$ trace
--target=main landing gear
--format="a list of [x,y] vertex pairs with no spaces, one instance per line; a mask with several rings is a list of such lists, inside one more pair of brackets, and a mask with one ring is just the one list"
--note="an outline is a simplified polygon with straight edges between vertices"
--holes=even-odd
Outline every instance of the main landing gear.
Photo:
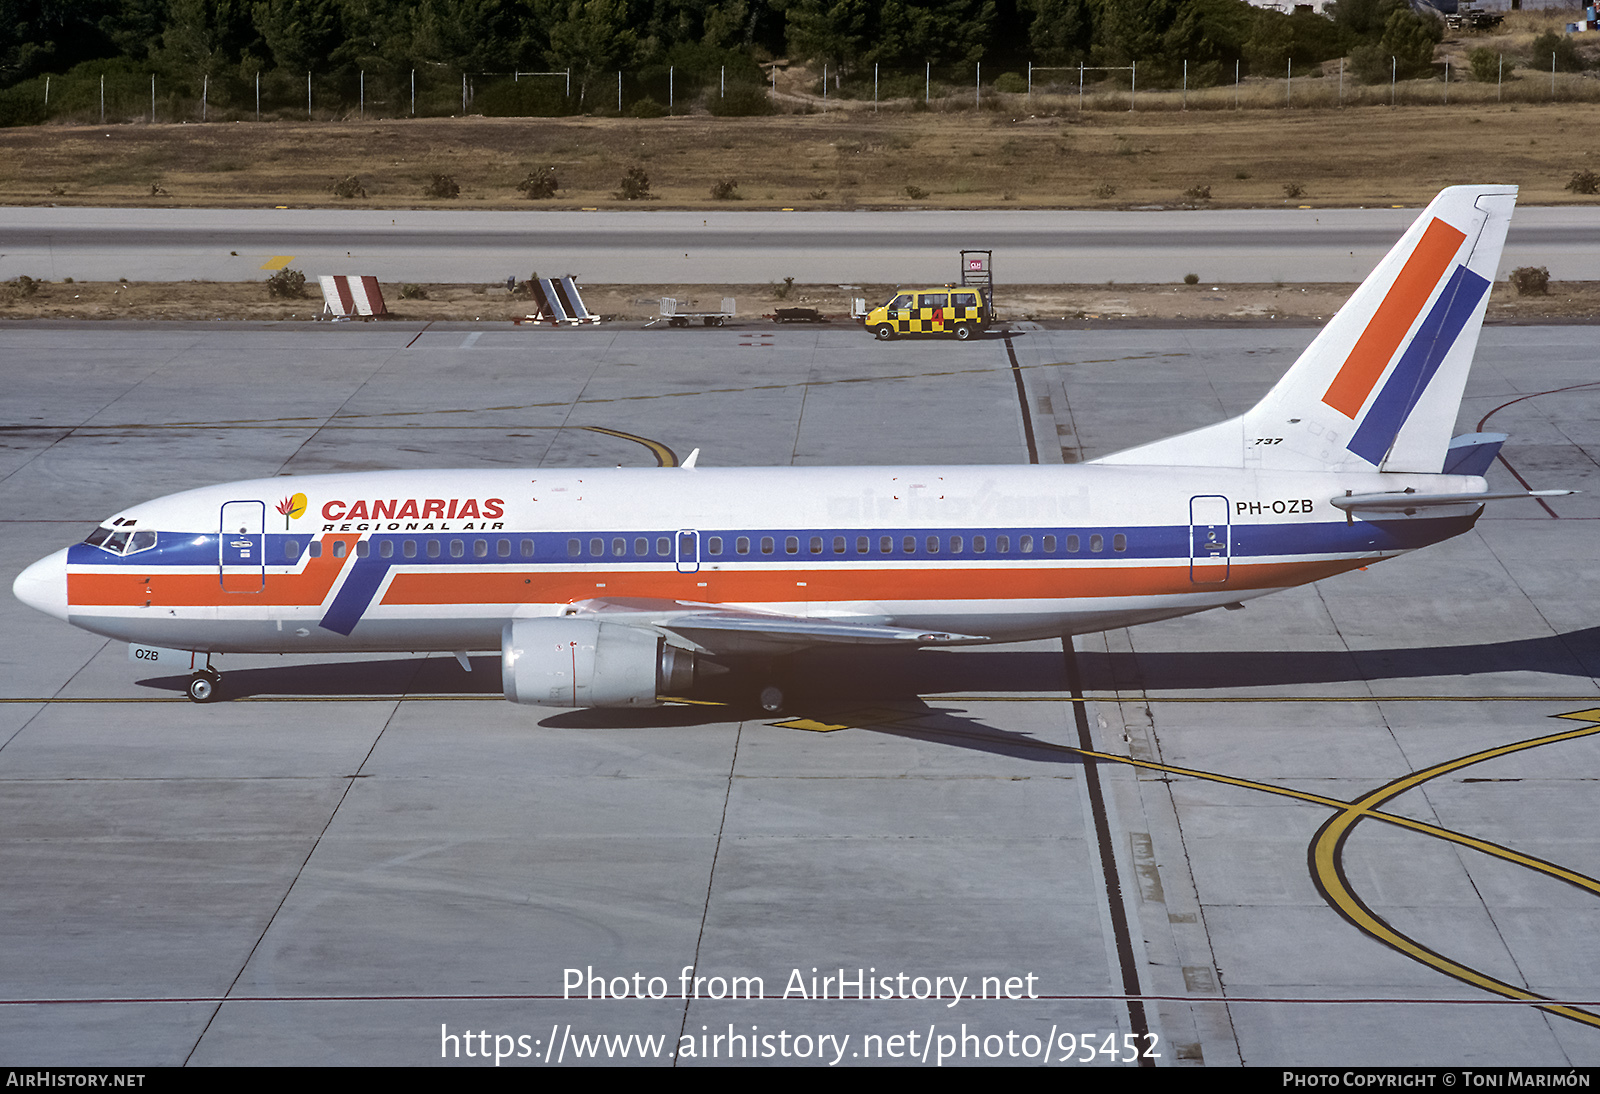
[[200,703],[210,702],[218,696],[220,689],[221,674],[208,664],[205,668],[198,670],[191,676],[186,690],[188,696],[193,702]]

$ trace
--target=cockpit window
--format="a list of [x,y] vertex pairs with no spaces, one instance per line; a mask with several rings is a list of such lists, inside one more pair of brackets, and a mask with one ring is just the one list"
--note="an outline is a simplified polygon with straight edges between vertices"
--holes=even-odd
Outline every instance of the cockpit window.
[[98,527],[91,531],[83,543],[97,547],[110,553],[120,555],[136,553],[153,548],[157,543],[157,533],[153,530],[134,530],[136,521],[120,519],[111,526]]

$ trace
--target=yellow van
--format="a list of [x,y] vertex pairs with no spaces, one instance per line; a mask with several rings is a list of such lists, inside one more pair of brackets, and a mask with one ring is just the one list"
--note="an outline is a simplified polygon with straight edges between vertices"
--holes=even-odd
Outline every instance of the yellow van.
[[947,336],[966,341],[993,321],[989,303],[982,289],[969,286],[945,286],[941,287],[899,291],[889,302],[868,312],[863,323],[880,341],[906,335]]

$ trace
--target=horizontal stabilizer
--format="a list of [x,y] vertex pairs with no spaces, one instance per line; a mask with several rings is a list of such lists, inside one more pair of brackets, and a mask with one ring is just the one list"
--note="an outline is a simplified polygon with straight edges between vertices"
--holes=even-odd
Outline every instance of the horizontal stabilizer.
[[1541,491],[1429,494],[1401,491],[1339,496],[1330,499],[1332,505],[1346,511],[1413,513],[1421,509],[1482,503],[1487,501],[1552,497],[1573,494],[1573,490],[1547,490]]

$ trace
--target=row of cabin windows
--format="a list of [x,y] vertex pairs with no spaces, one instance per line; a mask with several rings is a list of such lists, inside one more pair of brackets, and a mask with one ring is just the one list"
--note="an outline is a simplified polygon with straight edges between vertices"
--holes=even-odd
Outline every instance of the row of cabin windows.
[[[961,535],[906,535],[854,536],[853,553],[857,555],[877,555],[960,553],[989,554],[992,541],[993,554],[1057,553],[1061,545],[1068,554],[1080,553],[1084,538],[1074,533],[1061,538],[1053,534],[1037,535],[1030,534],[986,536],[981,534],[968,537]],[[843,555],[851,553],[851,537],[840,535],[829,537],[813,535],[805,538],[805,553]],[[785,536],[783,540],[783,554],[801,555],[802,536]],[[1102,553],[1105,549],[1105,536],[1096,532],[1086,537],[1090,553]],[[750,555],[755,541],[742,535],[734,540],[734,554]],[[759,554],[770,555],[777,553],[777,537],[768,536],[759,538]],[[707,555],[722,555],[724,545],[722,537],[712,536],[707,539]],[[1118,533],[1111,537],[1113,551],[1124,552],[1127,546],[1126,535]]]
[[[854,555],[968,553],[981,555],[990,553],[991,536],[973,535],[854,536]],[[1022,554],[1056,554],[1061,547],[1068,554],[1080,553],[1086,538],[1089,553],[1104,553],[1107,538],[1098,532],[1087,536],[1046,534],[1037,536],[1025,533],[1014,536],[1004,534],[992,536],[993,553],[1000,554]],[[806,536],[806,554],[849,554],[850,536]],[[626,537],[607,539],[595,536],[586,543],[590,557],[628,557],[630,545]],[[739,536],[733,539],[733,554],[747,557],[758,544],[761,556],[778,553],[778,536],[752,537]],[[655,557],[672,557],[672,537],[662,536],[652,542],[647,536],[632,539],[632,557],[649,557],[653,545]],[[401,558],[418,557],[418,540],[378,540],[377,555],[384,559],[395,557],[397,541]],[[445,548],[441,540],[431,539],[420,542],[427,558],[440,558]],[[706,541],[707,556],[723,556],[726,544],[722,536],[709,536]],[[494,541],[494,556],[504,559],[513,556],[513,542],[507,538]],[[300,541],[291,539],[284,542],[284,559],[295,562],[301,555]],[[471,540],[472,558],[489,558],[490,540]],[[801,554],[801,536],[787,536],[783,538],[783,554]],[[449,557],[466,558],[468,542],[455,539],[448,541]],[[568,540],[568,557],[582,557],[585,546],[581,538]],[[332,557],[345,558],[350,547],[346,540],[335,540],[331,548]],[[1110,537],[1113,552],[1126,552],[1127,536],[1118,532]],[[372,552],[372,541],[360,540],[355,543],[356,557],[367,558]],[[520,558],[534,558],[534,540],[520,540]],[[307,545],[310,558],[322,555],[322,542],[314,540]],[[692,553],[692,546],[686,544],[686,553]]]
[[[447,549],[443,541],[429,539],[422,542],[421,549],[428,558],[440,558],[446,549],[452,558],[467,557],[468,543],[459,539],[449,540]],[[377,540],[377,557],[388,559],[395,556],[398,543],[400,557],[417,558],[419,551],[418,540]],[[494,555],[501,559],[512,557],[514,544],[508,539],[500,539],[494,542]],[[302,547],[298,540],[290,539],[284,542],[284,558],[291,562],[299,559]],[[490,541],[480,539],[471,541],[471,553],[474,558],[487,558],[490,554]],[[343,540],[335,540],[330,552],[333,558],[345,558],[349,552],[349,543]],[[367,540],[360,540],[355,543],[355,553],[358,558],[368,558],[372,553],[373,543]],[[522,539],[520,545],[520,558],[532,558],[535,554],[533,539]],[[308,556],[314,558],[321,556],[323,544],[314,539],[308,545]]]

